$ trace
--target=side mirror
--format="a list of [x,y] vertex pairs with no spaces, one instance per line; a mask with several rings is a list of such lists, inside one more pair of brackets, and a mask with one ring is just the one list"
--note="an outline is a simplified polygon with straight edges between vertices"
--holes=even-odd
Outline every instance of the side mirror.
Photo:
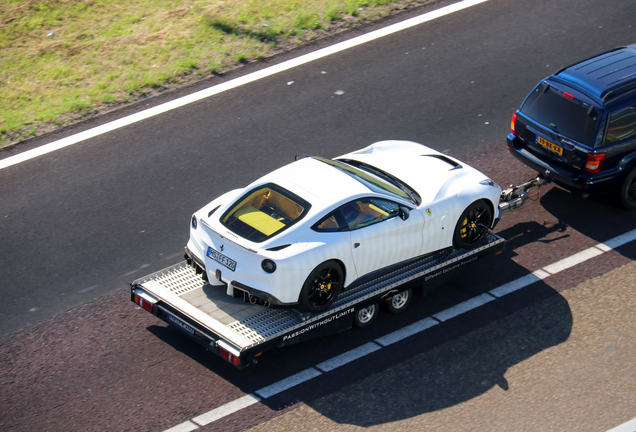
[[408,219],[410,215],[410,211],[408,207],[403,206],[399,206],[399,216],[402,220],[406,220]]

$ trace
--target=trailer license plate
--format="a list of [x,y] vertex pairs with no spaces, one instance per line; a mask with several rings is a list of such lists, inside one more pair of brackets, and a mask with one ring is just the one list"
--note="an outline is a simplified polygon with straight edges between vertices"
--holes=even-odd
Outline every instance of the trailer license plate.
[[207,256],[211,258],[233,271],[235,271],[236,267],[236,261],[233,260],[220,253],[213,248],[209,247],[207,252]]
[[195,332],[193,328],[178,318],[175,317],[170,314],[168,314],[168,319],[173,323],[177,325],[192,335],[194,335]]
[[539,136],[537,136],[537,143],[544,147],[545,147],[553,151],[562,156],[563,154],[563,148]]

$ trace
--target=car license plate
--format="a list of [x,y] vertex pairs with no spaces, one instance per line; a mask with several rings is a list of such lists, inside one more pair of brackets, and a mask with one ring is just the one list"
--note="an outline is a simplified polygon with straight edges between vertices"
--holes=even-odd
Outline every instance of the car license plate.
[[207,256],[211,258],[233,271],[235,271],[236,267],[236,261],[233,260],[220,253],[214,249],[208,246]]
[[173,323],[177,325],[190,334],[194,335],[195,332],[193,328],[178,318],[175,317],[170,314],[168,314],[168,319]]
[[537,136],[537,143],[553,151],[562,156],[563,154],[563,148],[539,136]]

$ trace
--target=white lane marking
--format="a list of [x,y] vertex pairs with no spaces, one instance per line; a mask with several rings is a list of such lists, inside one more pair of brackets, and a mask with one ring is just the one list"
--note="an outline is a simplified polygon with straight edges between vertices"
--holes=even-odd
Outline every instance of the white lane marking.
[[564,259],[543,268],[543,270],[553,275],[564,270],[568,269],[572,267],[604,253],[603,251],[595,247],[591,247]]
[[546,278],[550,276],[550,274],[542,270],[537,270],[537,271],[519,278],[503,285],[488,292],[492,295],[499,298],[511,293],[517,290],[525,287],[533,283]]
[[618,236],[614,238],[603,243],[597,245],[596,247],[606,252],[617,247],[621,246],[634,240],[636,240],[636,229]]
[[0,170],[5,168],[89,139],[116,129],[121,128],[212,96],[247,84],[354,47],[421,24],[484,2],[489,0],[464,0],[459,2],[406,20],[386,27],[316,51],[252,73],[148,109],[97,127],[42,146],[7,158],[0,161]]
[[[445,310],[432,316],[443,321],[467,312],[493,300],[499,298],[551,276],[545,269],[552,267],[555,272],[570,268],[572,262],[580,263],[599,255],[588,250],[583,254],[579,253],[572,256],[577,258],[573,260],[565,259],[545,267],[501,286],[481,295]],[[264,399],[279,393],[318,376],[324,373],[315,368],[310,368],[255,392]],[[438,324],[435,319],[428,317],[415,323],[377,339],[375,343],[386,346],[421,332]],[[329,371],[362,357],[357,354],[367,351],[370,353],[378,350],[369,345],[376,345],[371,342],[323,362],[316,366],[325,372]],[[636,239],[636,229],[618,236],[599,245],[605,245],[604,250],[597,245],[596,248],[602,252],[607,252]],[[636,419],[606,432],[636,432]],[[163,432],[188,432],[195,429],[175,429],[179,427],[189,427],[195,424],[188,421]],[[236,402],[234,401],[193,419],[193,421],[212,413]],[[225,416],[235,412],[240,409],[229,410]],[[580,259],[586,257],[584,261]]]
[[224,417],[261,401],[261,399],[251,394],[249,394],[238,399],[228,403],[196,417],[191,421],[201,426],[206,425]]
[[443,322],[467,312],[485,304],[496,299],[497,298],[488,293],[484,293],[480,295],[456,305],[434,315],[433,317]]
[[623,424],[609,430],[606,432],[635,432],[636,430],[636,418],[633,419]]
[[328,372],[357,359],[365,356],[382,348],[382,347],[373,342],[369,342],[369,343],[353,349],[317,365],[316,368],[324,372]]
[[165,432],[190,432],[199,428],[199,426],[195,424],[190,421],[187,421],[182,423],[164,431]]
[[264,399],[275,395],[307,381],[316,377],[323,373],[313,367],[305,370],[257,391],[255,393]]
[[386,335],[375,340],[375,342],[385,347],[392,344],[400,341],[412,335],[416,334],[436,325],[440,322],[430,317],[428,317],[401,329],[395,331]]

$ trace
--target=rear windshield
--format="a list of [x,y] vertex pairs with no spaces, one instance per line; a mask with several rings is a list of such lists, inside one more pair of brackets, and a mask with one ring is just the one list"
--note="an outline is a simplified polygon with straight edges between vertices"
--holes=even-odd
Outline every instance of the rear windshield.
[[227,210],[221,218],[221,223],[233,232],[242,237],[255,242],[261,242],[278,234],[304,217],[310,207],[309,203],[285,189],[271,183],[252,190],[243,196],[231,207]]
[[588,116],[590,105],[564,96],[563,92],[548,85],[544,82],[536,88],[529,96],[522,107],[521,112],[541,124],[568,138],[593,147],[598,119],[597,111],[593,110]]

